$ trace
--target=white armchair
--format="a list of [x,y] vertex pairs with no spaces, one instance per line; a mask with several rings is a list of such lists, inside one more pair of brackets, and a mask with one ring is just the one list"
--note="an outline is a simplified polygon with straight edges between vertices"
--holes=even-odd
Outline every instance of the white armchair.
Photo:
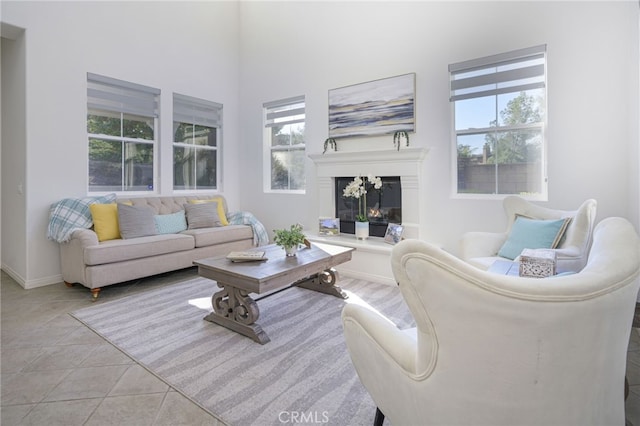
[[516,215],[520,215],[535,219],[559,219],[568,217],[572,218],[565,231],[562,239],[556,249],[557,257],[557,272],[580,271],[587,261],[587,255],[592,237],[592,233],[596,218],[597,202],[592,199],[586,200],[576,211],[556,210],[536,205],[517,196],[509,196],[504,199],[503,204],[508,222],[507,230],[502,233],[480,232],[468,232],[463,235],[460,246],[462,259],[481,269],[487,270],[495,260],[500,259],[498,252],[509,236],[512,227],[516,219]]
[[402,331],[376,311],[356,304],[346,304],[342,314],[346,343],[359,378],[383,414],[395,425],[625,425],[624,392],[625,363],[636,298],[640,284],[640,241],[632,225],[623,218],[608,218],[597,225],[587,265],[580,273],[539,279],[499,275],[478,269],[434,246],[418,240],[404,240],[393,248],[391,261],[394,275],[417,325],[416,329]]

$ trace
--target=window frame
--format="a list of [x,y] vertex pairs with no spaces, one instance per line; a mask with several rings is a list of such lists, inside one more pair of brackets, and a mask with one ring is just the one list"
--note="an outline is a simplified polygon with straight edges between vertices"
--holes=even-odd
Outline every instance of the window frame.
[[[271,129],[276,123],[286,125],[290,124],[303,123],[306,131],[306,104],[305,95],[293,97],[264,103],[263,106],[263,189],[265,193],[300,194],[306,194],[306,139],[304,138],[304,143],[284,146],[274,146],[272,143],[272,134]],[[303,152],[303,165],[305,181],[302,189],[290,189],[272,188],[272,153],[280,151],[301,151]],[[292,174],[288,172],[289,178]]]
[[[87,140],[87,193],[91,195],[98,195],[112,193],[129,196],[142,195],[155,195],[159,193],[159,119],[160,89],[87,72],[86,128]],[[106,141],[120,142],[123,146],[127,143],[146,144],[151,145],[153,150],[152,189],[147,191],[133,190],[129,191],[125,190],[124,161],[125,163],[124,149],[122,156],[122,178],[120,190],[114,190],[96,191],[92,190],[89,182],[90,174],[89,144],[93,138]],[[92,111],[103,112],[105,117],[116,114],[120,115],[120,136],[95,133],[90,133],[88,127],[89,116]],[[125,115],[143,117],[153,120],[153,139],[132,138],[124,136],[124,127]]]
[[[221,171],[221,162],[223,115],[223,104],[174,92],[172,100],[173,108],[172,126],[171,175],[171,182],[173,193],[184,193],[220,191],[222,174]],[[175,178],[175,165],[174,160],[176,147],[192,148],[197,152],[198,150],[211,151],[215,152],[216,183],[214,188],[202,188],[200,190],[197,186],[197,179],[194,178],[194,188],[184,189],[176,189]],[[175,141],[176,122],[198,126],[214,128],[216,132],[216,146],[190,144],[182,142]],[[194,171],[197,175],[197,166]]]
[[[451,197],[457,199],[502,199],[511,195],[518,195],[528,200],[544,201],[548,200],[548,188],[547,129],[548,125],[547,104],[548,95],[547,84],[547,53],[546,44],[531,47],[461,62],[449,65],[450,90],[451,138]],[[501,133],[517,130],[525,131],[529,129],[538,129],[541,138],[540,151],[540,193],[469,193],[459,192],[458,171],[458,136],[495,133]],[[462,100],[507,94],[512,94],[516,95],[533,89],[543,89],[543,97],[540,107],[543,113],[541,120],[534,123],[525,123],[514,125],[500,125],[500,112],[496,105],[495,114],[496,126],[478,127],[456,130],[456,102]],[[485,80],[483,85],[506,83],[521,80],[519,84],[501,88],[496,87],[492,89],[462,94],[458,94],[454,91],[463,87],[454,87],[454,74],[461,74],[467,72],[512,64],[522,63],[536,59],[542,59],[542,64],[515,71],[496,71],[493,76],[476,76],[469,79]],[[468,84],[471,89],[482,87]],[[527,78],[538,80],[521,81]]]

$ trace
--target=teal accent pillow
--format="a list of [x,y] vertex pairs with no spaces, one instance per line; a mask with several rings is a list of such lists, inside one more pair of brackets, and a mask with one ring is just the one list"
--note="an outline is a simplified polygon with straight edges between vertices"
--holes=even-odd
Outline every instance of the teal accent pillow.
[[571,218],[566,218],[554,220],[540,220],[517,216],[507,240],[498,252],[499,256],[513,260],[521,254],[522,250],[526,248],[533,249],[543,248],[552,249],[557,247]]
[[187,229],[187,224],[184,209],[172,214],[156,215],[154,217],[156,227],[158,234],[167,234],[178,233]]

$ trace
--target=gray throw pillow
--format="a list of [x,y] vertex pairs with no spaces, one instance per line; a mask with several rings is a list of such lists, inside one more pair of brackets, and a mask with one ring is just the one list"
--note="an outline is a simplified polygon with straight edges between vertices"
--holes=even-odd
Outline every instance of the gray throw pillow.
[[212,203],[188,204],[184,204],[188,226],[188,229],[193,229],[223,226],[217,212],[217,203],[211,202]]
[[117,207],[120,232],[122,238],[127,239],[152,235],[156,235],[157,231],[154,218],[154,212],[149,206],[132,206],[119,203]]

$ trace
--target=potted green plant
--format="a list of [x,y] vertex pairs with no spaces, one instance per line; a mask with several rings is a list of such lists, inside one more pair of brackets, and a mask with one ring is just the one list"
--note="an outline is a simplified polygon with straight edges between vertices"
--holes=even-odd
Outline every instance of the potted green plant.
[[299,245],[304,242],[305,236],[302,232],[302,225],[298,224],[293,224],[295,225],[291,225],[289,229],[274,230],[275,235],[274,240],[275,244],[284,248],[287,256],[295,256]]

